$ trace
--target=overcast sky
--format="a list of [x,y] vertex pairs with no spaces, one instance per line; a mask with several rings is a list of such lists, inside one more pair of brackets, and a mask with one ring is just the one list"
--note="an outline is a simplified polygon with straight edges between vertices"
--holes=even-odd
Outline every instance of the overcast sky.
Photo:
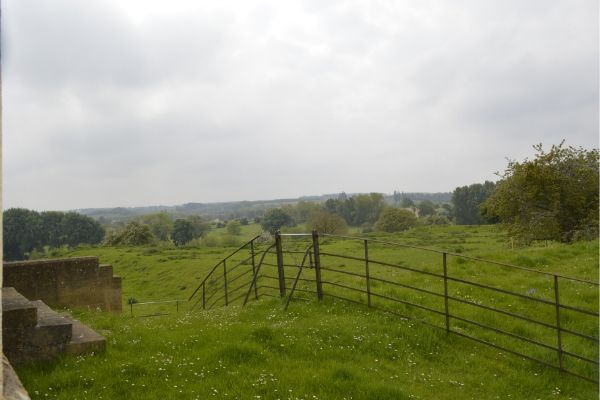
[[249,1],[3,0],[2,5],[3,170],[4,207],[43,209],[181,204],[187,202],[267,199],[339,192],[452,191],[456,186],[496,179],[494,172],[505,169],[507,157],[520,160],[533,154],[533,143],[553,144],[565,139],[569,145],[598,148],[598,0],[350,1]]

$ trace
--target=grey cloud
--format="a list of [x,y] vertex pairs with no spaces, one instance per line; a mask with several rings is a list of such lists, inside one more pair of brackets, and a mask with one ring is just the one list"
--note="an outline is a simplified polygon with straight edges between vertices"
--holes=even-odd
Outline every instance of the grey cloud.
[[505,156],[519,159],[532,154],[531,143],[556,143],[566,137],[571,145],[597,146],[598,110],[598,31],[596,2],[500,2],[460,1],[451,7],[442,2],[404,1],[303,2],[286,4],[266,0],[255,3],[230,1],[216,4],[194,4],[190,12],[178,13],[176,7],[146,16],[132,20],[119,2],[59,0],[50,3],[37,0],[10,0],[3,4],[5,188],[5,205],[44,208],[161,204],[282,197],[340,191],[439,191],[494,177],[493,172],[505,167]]

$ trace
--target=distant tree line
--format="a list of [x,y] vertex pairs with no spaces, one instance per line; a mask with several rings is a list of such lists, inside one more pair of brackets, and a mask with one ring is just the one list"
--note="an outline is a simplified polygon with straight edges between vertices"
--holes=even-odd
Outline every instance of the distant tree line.
[[189,216],[185,218],[177,218],[173,219],[171,215],[164,212],[160,212],[142,216],[135,220],[129,222],[125,227],[110,231],[107,235],[105,245],[114,246],[122,245],[131,246],[148,245],[160,241],[169,241],[178,246],[184,245],[195,239],[199,238],[211,229],[210,224],[203,218],[199,216]]
[[[536,153],[534,160],[511,161],[497,183],[488,181],[455,188],[449,202],[430,201],[448,198],[447,194],[440,193],[418,200],[396,191],[391,197],[378,193],[330,196],[282,204],[283,201],[222,203],[223,211],[234,204],[237,212],[251,207],[252,217],[248,215],[212,222],[225,229],[229,239],[241,234],[242,227],[252,221],[260,223],[263,230],[272,233],[283,228],[291,229],[299,224],[304,224],[303,231],[313,229],[326,233],[346,233],[350,227],[359,227],[363,233],[372,231],[395,232],[406,230],[417,225],[444,225],[448,224],[471,225],[498,223],[514,238],[524,243],[540,240],[555,240],[568,242],[580,239],[598,237],[599,179],[599,150],[567,147],[562,143],[545,152],[541,145],[534,146]],[[159,241],[172,242],[179,247],[201,237],[205,241],[216,239],[206,236],[212,227],[208,220],[198,215],[184,216],[163,211],[135,217],[126,224],[112,225],[107,235],[102,225],[93,219],[75,212],[35,211],[14,207],[4,212],[4,252],[6,260],[24,259],[34,250],[49,247],[75,246],[82,243],[97,244],[103,241],[108,245],[148,245]],[[198,203],[187,205],[186,209],[202,209],[209,206]],[[120,213],[127,209],[114,209]],[[110,227],[110,221],[104,220]]]
[[273,233],[282,228],[304,223],[308,229],[314,229],[324,233],[346,233],[349,226],[360,227],[364,233],[376,230],[391,232],[403,231],[419,223],[428,224],[450,224],[449,216],[451,208],[449,204],[436,204],[428,200],[423,200],[417,203],[408,198],[403,198],[398,206],[391,206],[386,203],[384,194],[379,193],[361,194],[350,196],[342,193],[336,198],[331,198],[322,203],[301,201],[296,204],[268,210],[261,219],[261,227],[268,232]]
[[36,249],[41,249],[45,246],[56,248],[67,245],[71,247],[81,244],[98,244],[103,240],[105,232],[101,224],[89,217],[73,212],[67,212],[49,211],[39,212],[22,208],[11,208],[3,212],[3,239],[4,259],[9,261],[26,259],[31,252]]

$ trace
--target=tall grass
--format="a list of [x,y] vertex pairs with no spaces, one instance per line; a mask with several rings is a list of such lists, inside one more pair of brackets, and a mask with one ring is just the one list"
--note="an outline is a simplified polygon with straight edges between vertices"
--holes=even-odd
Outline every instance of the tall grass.
[[[198,398],[285,399],[496,399],[589,399],[597,397],[597,386],[539,365],[421,324],[328,298],[319,304],[310,293],[311,302],[294,300],[286,313],[280,301],[263,298],[246,306],[218,307],[209,311],[196,310],[188,315],[183,307],[178,315],[172,303],[157,309],[170,314],[157,317],[139,317],[157,310],[135,308],[136,317],[75,310],[76,316],[108,337],[107,354],[63,358],[53,363],[21,367],[17,370],[33,398],[134,399]],[[544,271],[552,271],[598,281],[598,241],[577,243],[573,245],[551,243],[529,248],[512,248],[504,236],[493,227],[422,227],[399,235],[383,235],[385,239],[519,264]],[[112,263],[116,273],[123,276],[123,300],[134,297],[139,301],[186,298],[209,269],[234,248],[78,248],[68,255],[98,255],[103,263]],[[505,268],[495,268],[450,257],[448,267],[453,274],[495,285],[508,285],[523,293],[534,289],[537,296],[549,295],[547,282]],[[437,255],[373,245],[369,257],[435,272],[442,267]],[[523,327],[501,318],[489,320],[487,314],[451,303],[454,312],[551,342],[553,338],[541,329]],[[436,291],[442,290],[439,281],[385,267],[372,268],[372,274]],[[565,286],[561,301],[598,310],[598,289]],[[372,282],[373,292],[390,294],[432,307],[444,307],[439,301],[382,283]],[[503,307],[513,307],[541,318],[552,317],[543,307],[530,309],[508,298],[485,295],[484,300]],[[356,253],[361,248],[348,241],[326,239],[321,247],[336,253]],[[362,270],[364,263],[323,257],[323,264],[337,269]],[[565,315],[565,323],[578,329],[586,329],[597,336],[597,328],[575,315]],[[451,294],[480,300],[484,293],[452,284]],[[443,320],[402,305],[398,310],[443,326]],[[597,357],[597,346],[573,341],[565,344]],[[347,282],[354,277],[323,271],[323,278],[333,282]],[[286,248],[305,248],[305,242],[286,242]],[[364,295],[343,292],[344,296],[365,301]],[[455,321],[453,326],[466,332],[472,328]],[[323,289],[333,295],[339,289],[332,286]],[[285,272],[292,278],[295,269],[291,268]],[[306,278],[315,271],[306,269]],[[358,278],[353,284],[360,285],[364,282]],[[381,306],[395,307],[380,301]]]

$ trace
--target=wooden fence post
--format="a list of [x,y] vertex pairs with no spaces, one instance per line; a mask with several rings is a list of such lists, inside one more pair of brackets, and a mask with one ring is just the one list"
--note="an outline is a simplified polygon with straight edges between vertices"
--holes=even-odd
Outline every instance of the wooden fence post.
[[202,306],[204,310],[206,307],[206,295],[205,286],[205,282],[203,282],[202,285]]
[[316,278],[317,296],[320,302],[323,298],[323,294],[321,276],[321,271],[319,243],[319,239],[317,231],[313,229],[312,234],[313,244],[314,260],[315,274]]
[[283,254],[281,236],[279,230],[275,234],[276,250],[279,285],[280,297],[285,297],[286,288],[284,267],[283,264]]

